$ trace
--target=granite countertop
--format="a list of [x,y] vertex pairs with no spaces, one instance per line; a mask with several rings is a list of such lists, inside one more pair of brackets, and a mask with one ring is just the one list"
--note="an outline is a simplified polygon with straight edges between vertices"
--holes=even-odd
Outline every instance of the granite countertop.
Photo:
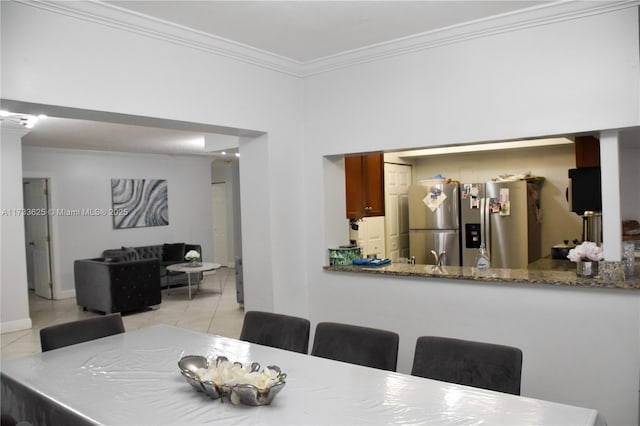
[[565,271],[571,271],[575,272],[576,268],[576,264],[568,259],[553,259],[549,256],[540,259],[529,264],[527,267],[528,270],[542,270]]
[[[606,278],[602,276],[591,278],[585,278],[576,276],[575,264],[562,260],[555,262],[550,259],[541,259],[538,263],[534,262],[531,269],[503,269],[493,268],[480,272],[477,268],[467,267],[444,266],[439,268],[433,265],[415,265],[400,263],[393,263],[386,266],[379,267],[351,265],[347,266],[324,266],[323,269],[329,271],[374,274],[460,280],[468,280],[484,282],[511,283],[598,288],[619,289],[640,289],[640,262],[636,260],[635,269],[636,273],[633,277],[619,278]],[[550,269],[540,269],[546,265]]]

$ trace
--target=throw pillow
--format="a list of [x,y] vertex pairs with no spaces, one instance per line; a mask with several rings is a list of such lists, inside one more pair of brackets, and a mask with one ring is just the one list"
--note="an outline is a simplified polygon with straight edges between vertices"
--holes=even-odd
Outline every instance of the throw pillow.
[[163,244],[163,254],[162,261],[171,261],[175,262],[185,261],[184,257],[185,253],[185,243],[175,243],[171,244]]
[[131,247],[122,247],[122,251],[124,251],[127,256],[129,260],[139,260],[139,256],[137,251],[135,248]]

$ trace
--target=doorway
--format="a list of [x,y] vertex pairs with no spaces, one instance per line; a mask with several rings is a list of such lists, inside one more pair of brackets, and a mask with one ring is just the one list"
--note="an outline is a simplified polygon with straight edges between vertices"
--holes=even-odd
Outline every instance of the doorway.
[[51,257],[50,219],[49,198],[49,178],[23,178],[23,193],[25,233],[25,249],[26,255],[28,288],[33,291],[37,296],[48,299],[53,299],[53,291]]
[[412,181],[412,166],[405,164],[384,163],[385,181],[385,203],[386,257],[395,261],[409,256],[408,192],[408,189]]
[[211,184],[212,204],[213,226],[214,258],[214,262],[223,265],[228,265],[231,258],[229,248],[229,239],[227,209],[228,211],[227,196],[227,184],[224,182]]

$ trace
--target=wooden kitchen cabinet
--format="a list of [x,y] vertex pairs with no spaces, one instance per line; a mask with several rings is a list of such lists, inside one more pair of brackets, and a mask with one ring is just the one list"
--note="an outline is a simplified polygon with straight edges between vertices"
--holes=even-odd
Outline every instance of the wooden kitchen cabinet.
[[576,168],[591,167],[600,167],[600,155],[599,140],[592,136],[576,136],[574,139],[575,154],[576,160]]
[[384,159],[382,153],[373,153],[373,154],[350,156],[345,157],[346,206],[346,215],[349,219],[377,216],[384,216],[385,212],[384,197]]

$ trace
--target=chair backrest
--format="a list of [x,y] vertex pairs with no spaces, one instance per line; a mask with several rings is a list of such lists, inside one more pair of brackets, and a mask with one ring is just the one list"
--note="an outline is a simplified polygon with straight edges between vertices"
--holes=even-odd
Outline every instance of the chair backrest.
[[245,315],[241,332],[240,339],[249,342],[296,352],[307,354],[309,341],[310,327],[310,323],[307,319],[275,313],[256,311],[247,311]]
[[521,383],[522,352],[519,348],[495,344],[432,336],[422,336],[417,339],[411,375],[519,395]]
[[98,317],[79,320],[46,327],[40,330],[41,347],[43,352],[79,343],[125,332],[123,321],[119,312]]
[[1,414],[0,417],[0,426],[16,426],[17,422],[11,415],[7,414]]
[[340,323],[322,322],[317,324],[313,346],[311,354],[320,357],[391,371],[396,371],[399,339],[398,334],[389,331]]

